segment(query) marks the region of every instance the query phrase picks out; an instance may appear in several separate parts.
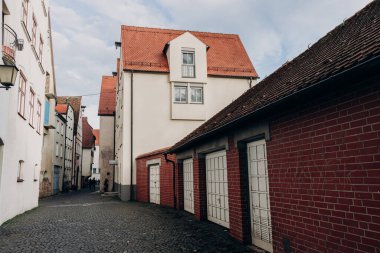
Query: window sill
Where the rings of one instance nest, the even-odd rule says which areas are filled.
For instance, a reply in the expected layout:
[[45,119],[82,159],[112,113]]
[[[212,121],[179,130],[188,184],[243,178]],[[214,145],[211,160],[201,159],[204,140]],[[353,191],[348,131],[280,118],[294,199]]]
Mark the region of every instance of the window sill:
[[17,182],[17,183],[21,183],[25,180],[22,179],[19,179],[18,177]]
[[37,52],[35,48],[35,45],[32,44],[31,47],[37,61],[39,61],[39,58]]
[[27,38],[28,42],[32,41],[31,40],[31,37],[28,31],[26,24],[25,25],[24,21],[21,20],[21,22],[22,26]]
[[188,104],[188,102],[182,102],[174,101],[173,104]]
[[42,73],[43,74],[45,74],[45,71],[42,65],[41,61],[39,61],[39,66]]
[[22,119],[26,120],[25,116],[18,112],[18,114]]
[[204,105],[204,103],[202,102],[190,102],[190,104],[199,105]]

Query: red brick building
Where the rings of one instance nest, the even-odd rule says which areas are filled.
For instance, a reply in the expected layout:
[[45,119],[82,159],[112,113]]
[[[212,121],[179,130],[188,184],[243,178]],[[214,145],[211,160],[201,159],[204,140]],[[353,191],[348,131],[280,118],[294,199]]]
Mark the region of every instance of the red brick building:
[[[245,243],[252,244],[271,252],[330,252],[379,252],[380,246],[380,39],[380,1],[375,1],[333,30],[303,53],[277,70],[164,153],[176,155],[175,185],[176,207],[193,213],[199,219],[207,219],[229,229],[231,236]],[[165,180],[167,168],[159,168],[161,183]],[[139,200],[146,200],[147,192],[145,188],[145,195],[141,193]],[[138,184],[138,189],[148,182],[142,179]]]

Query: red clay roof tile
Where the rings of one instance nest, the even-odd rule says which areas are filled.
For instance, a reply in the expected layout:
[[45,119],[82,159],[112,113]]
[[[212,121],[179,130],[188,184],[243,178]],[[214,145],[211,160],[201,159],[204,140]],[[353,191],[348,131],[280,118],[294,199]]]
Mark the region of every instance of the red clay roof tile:
[[128,26],[122,26],[122,36],[123,69],[128,70],[148,71],[157,72],[169,72],[168,62],[163,50],[167,43],[186,32],[189,32],[208,46],[207,57],[207,71],[209,75],[240,77],[251,77],[256,78],[258,76],[238,35],[178,30],[151,28]]
[[117,77],[109,76],[103,76],[102,79],[101,90],[99,102],[98,115],[114,115],[116,106],[116,89]]
[[82,117],[82,147],[85,148],[91,148],[94,146],[95,142],[95,137],[93,134],[93,129],[89,123],[88,122],[87,117]]
[[68,105],[66,104],[57,104],[55,108],[56,112],[60,113],[61,114],[66,114],[67,112]]
[[93,129],[93,135],[94,135],[96,139],[95,142],[95,146],[99,146],[100,140],[100,130],[98,129]]
[[287,98],[299,91],[353,67],[380,55],[380,1],[373,1],[360,11],[330,32],[308,49],[290,62],[285,64],[265,79],[249,90],[206,122],[183,139],[174,145],[169,152],[172,152],[186,146],[190,146],[190,143],[205,137],[212,132],[218,129],[222,129],[230,124],[247,116],[251,113],[258,111],[271,104],[282,99]]
[[60,104],[70,104],[73,109],[74,113],[74,132],[76,132],[78,123],[81,106],[82,97],[80,96],[60,96],[58,97],[57,98],[57,103]]

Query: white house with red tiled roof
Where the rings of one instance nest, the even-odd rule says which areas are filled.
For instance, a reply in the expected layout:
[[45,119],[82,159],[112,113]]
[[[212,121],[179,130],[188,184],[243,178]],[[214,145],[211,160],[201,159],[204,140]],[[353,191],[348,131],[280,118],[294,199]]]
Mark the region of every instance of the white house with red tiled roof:
[[[117,77],[109,76],[102,76],[101,91],[99,102],[98,114],[100,119],[99,140],[99,161],[98,170],[100,167],[100,177],[99,175],[100,183],[100,190],[101,192],[113,190],[113,184],[112,184],[114,176],[114,166],[109,165],[109,160],[114,160],[115,154],[115,118],[116,90]],[[104,182],[108,180],[108,187],[104,187]]]
[[255,84],[258,76],[246,52],[238,35],[149,28],[122,26],[121,31],[121,49],[116,101],[115,158],[117,162],[115,169],[115,185],[121,199],[128,200],[135,197],[136,173],[136,167],[135,158],[139,155],[171,145],[196,128]]
[[[0,65],[16,66],[14,86],[7,90],[1,84],[0,95],[0,218],[0,224],[17,215],[38,206],[39,184],[39,177],[41,168],[43,137],[43,125],[45,97],[45,87],[53,83],[52,49],[50,41],[51,35],[49,16],[49,0],[41,1],[11,0],[3,0],[0,9],[2,16],[0,33],[2,40]],[[3,85],[5,80],[1,76]]]

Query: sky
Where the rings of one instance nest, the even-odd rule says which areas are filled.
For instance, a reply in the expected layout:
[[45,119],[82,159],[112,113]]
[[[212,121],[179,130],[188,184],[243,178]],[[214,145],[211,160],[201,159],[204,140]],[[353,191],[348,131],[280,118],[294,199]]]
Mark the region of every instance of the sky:
[[50,0],[57,88],[58,96],[73,96],[84,95],[84,103],[87,107],[84,113],[88,118],[91,125],[95,128],[99,128],[99,120],[97,116],[101,79],[102,75],[111,75],[116,69],[116,61],[120,52],[115,48],[114,41],[120,41],[120,28],[121,24],[128,25],[235,34],[239,35],[254,66],[259,75],[261,80],[272,73],[285,62],[294,58],[334,28],[372,1],[370,0],[222,0]]

